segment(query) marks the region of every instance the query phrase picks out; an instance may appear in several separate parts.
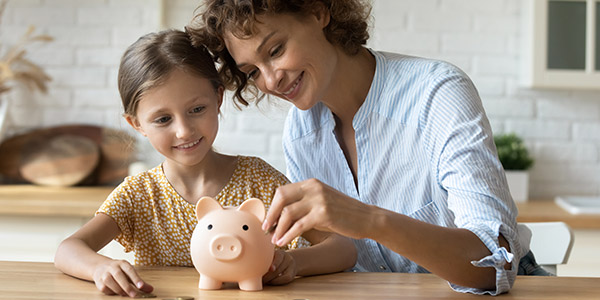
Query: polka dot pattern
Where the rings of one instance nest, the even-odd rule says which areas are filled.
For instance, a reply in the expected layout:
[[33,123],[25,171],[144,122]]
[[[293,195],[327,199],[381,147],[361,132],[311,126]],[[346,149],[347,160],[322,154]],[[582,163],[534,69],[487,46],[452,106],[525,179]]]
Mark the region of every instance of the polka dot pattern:
[[[103,213],[113,218],[122,232],[114,239],[122,244],[127,252],[135,251],[135,264],[153,266],[193,266],[190,255],[190,240],[197,221],[195,214],[195,206],[189,203],[178,194],[168,181],[164,173],[161,165],[147,171],[126,178],[109,196],[96,213]],[[246,199],[255,197],[264,201],[265,207],[269,208],[276,188],[289,182],[286,177],[261,159],[256,157],[238,156],[237,166],[230,180],[216,197],[222,206],[238,206]],[[308,242],[300,237],[290,243],[285,249],[309,246]]]

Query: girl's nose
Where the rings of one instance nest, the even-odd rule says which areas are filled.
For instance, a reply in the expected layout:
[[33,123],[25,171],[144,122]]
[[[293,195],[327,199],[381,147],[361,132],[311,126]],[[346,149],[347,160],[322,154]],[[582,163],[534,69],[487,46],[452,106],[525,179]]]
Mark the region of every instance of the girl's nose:
[[184,140],[190,137],[194,134],[195,130],[192,124],[186,120],[180,120],[177,125],[176,130],[176,138]]

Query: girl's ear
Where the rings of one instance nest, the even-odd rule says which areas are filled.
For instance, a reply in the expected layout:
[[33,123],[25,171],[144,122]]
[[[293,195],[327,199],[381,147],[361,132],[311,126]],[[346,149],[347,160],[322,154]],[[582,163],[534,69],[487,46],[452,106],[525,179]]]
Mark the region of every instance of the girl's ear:
[[126,120],[133,128],[144,136],[147,136],[140,124],[138,119],[136,117],[129,115],[125,115],[125,118]]

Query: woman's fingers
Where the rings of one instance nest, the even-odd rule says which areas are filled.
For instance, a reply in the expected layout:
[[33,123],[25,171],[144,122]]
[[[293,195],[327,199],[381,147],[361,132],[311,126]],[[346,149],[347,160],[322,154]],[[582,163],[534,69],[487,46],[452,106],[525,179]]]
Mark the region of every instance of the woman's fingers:
[[294,202],[301,200],[302,194],[301,183],[292,183],[290,184],[284,185],[277,188],[273,199],[262,226],[263,231],[266,231],[270,228],[276,224],[279,226],[278,220],[283,209],[288,205]]

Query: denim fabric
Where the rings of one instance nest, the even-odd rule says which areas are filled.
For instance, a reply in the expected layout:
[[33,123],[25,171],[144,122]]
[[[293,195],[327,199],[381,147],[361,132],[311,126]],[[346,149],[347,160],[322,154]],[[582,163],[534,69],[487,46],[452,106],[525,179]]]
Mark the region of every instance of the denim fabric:
[[552,273],[547,271],[537,264],[533,253],[530,250],[520,261],[517,275],[545,276],[557,276]]

